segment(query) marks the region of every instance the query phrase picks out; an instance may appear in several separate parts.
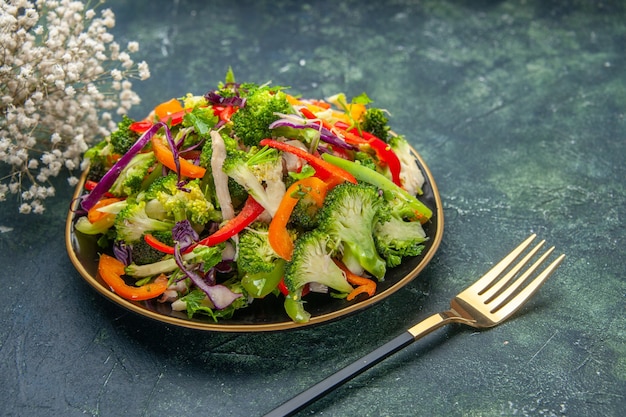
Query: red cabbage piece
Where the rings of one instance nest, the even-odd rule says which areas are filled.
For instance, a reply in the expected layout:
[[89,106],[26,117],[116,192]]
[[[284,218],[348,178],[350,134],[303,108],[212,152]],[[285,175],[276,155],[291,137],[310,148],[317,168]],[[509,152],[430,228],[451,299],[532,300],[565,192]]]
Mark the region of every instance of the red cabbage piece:
[[133,146],[111,167],[94,188],[81,202],[81,208],[87,211],[95,205],[100,199],[111,187],[124,169],[136,154],[138,154],[157,132],[163,127],[167,135],[171,136],[168,126],[162,122],[158,122],[151,127],[139,137]]
[[180,246],[181,252],[185,252],[186,249],[193,245],[198,241],[199,237],[198,233],[193,228],[191,224],[188,220],[183,220],[176,223],[172,229],[172,236],[175,242]]
[[221,284],[210,285],[205,279],[194,271],[186,267],[183,260],[180,245],[176,243],[174,257],[177,265],[184,274],[191,279],[192,282],[206,294],[216,309],[223,309],[227,307],[238,298],[242,296],[242,294],[237,294],[233,292],[227,287]]
[[298,129],[305,129],[307,128],[314,129],[320,133],[320,139],[329,144],[348,150],[358,150],[358,147],[348,143],[328,129],[315,123],[308,123],[300,124],[287,119],[279,119],[270,124],[269,128],[274,129],[280,127],[288,127]]
[[209,103],[222,106],[231,106],[244,107],[246,103],[246,99],[239,96],[225,97],[219,94],[216,90],[207,92],[204,97]]

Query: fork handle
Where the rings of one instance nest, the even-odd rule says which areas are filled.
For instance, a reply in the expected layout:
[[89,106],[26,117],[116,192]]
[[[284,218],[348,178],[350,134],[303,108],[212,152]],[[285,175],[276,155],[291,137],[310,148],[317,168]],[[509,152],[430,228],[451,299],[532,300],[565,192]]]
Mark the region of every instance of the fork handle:
[[264,417],[282,417],[291,416],[331,391],[357,376],[368,369],[422,337],[436,329],[450,322],[450,319],[444,314],[434,314],[368,354],[309,388],[294,397],[268,413]]

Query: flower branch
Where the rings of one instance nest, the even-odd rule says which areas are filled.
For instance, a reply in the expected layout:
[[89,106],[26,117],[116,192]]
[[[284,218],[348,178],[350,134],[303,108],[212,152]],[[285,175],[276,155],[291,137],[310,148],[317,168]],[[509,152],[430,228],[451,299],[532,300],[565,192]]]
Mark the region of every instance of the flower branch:
[[141,100],[132,89],[132,79],[146,80],[150,75],[149,68],[145,62],[135,63],[131,56],[139,50],[138,42],[129,42],[124,50],[109,32],[115,25],[115,14],[108,8],[98,12],[79,1],[63,0],[1,0],[0,5],[0,171],[9,173],[0,178],[0,201],[6,200],[8,195],[16,195],[20,202],[19,210],[23,213],[42,213],[45,209],[43,200],[54,195],[55,191],[49,180],[63,172],[67,173],[70,186],[77,183],[76,171],[80,170],[82,155],[91,143],[108,135],[116,126],[115,117],[126,113]]

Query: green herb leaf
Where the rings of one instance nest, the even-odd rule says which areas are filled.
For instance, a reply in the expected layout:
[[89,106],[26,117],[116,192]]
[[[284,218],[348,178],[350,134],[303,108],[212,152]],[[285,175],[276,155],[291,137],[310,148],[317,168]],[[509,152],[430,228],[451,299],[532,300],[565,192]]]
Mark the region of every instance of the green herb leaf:
[[208,299],[205,293],[201,290],[195,289],[180,299],[186,303],[186,310],[189,318],[191,318],[197,313],[201,313],[206,314],[210,316],[217,321],[217,318],[213,310],[207,303]]
[[353,96],[352,103],[355,104],[359,104],[366,105],[372,103],[372,101],[365,92],[364,92],[359,95],[354,97]]
[[296,180],[298,180],[306,178],[313,176],[316,172],[314,168],[309,165],[304,165],[300,172],[288,172],[288,175],[292,178]]
[[183,120],[185,126],[193,126],[197,134],[201,136],[206,136],[217,122],[218,121],[218,117],[214,115],[214,114],[211,108],[207,107],[208,108],[195,108],[190,112],[185,115]]
[[225,81],[227,84],[231,83],[235,83],[235,76],[231,66],[230,68],[230,65],[226,74]]

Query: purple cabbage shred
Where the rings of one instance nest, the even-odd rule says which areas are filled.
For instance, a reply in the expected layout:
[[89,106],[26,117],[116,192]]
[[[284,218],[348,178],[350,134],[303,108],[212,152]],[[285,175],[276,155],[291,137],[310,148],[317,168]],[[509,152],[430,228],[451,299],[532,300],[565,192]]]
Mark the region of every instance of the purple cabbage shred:
[[183,252],[198,241],[199,237],[198,233],[195,231],[188,220],[183,220],[176,223],[172,229],[172,236],[177,245],[180,249],[182,253]]
[[126,266],[130,265],[132,262],[132,248],[123,241],[116,241],[113,245],[113,253],[116,259],[117,259],[121,262]]

